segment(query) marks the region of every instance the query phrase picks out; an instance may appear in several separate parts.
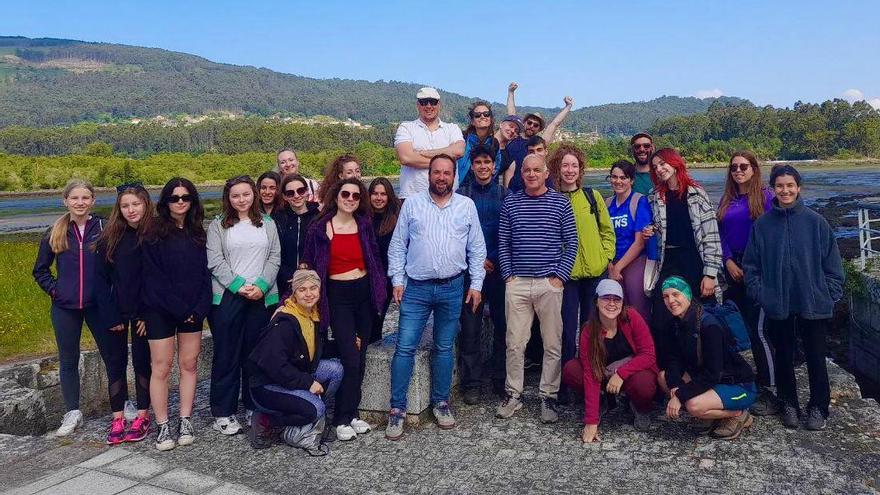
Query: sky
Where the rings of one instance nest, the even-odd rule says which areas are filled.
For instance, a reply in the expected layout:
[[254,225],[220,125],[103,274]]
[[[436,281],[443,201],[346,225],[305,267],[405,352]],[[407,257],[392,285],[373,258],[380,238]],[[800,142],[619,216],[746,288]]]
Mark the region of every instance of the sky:
[[153,1],[40,1],[7,3],[0,18],[0,35],[65,38],[153,47],[195,54],[216,62],[260,67],[310,77],[405,81],[429,85],[468,96],[504,102],[509,81],[518,82],[517,104],[559,107],[565,94],[575,98],[575,107],[652,99],[664,95],[707,97],[725,95],[746,98],[759,105],[790,106],[796,101],[819,102],[833,98],[866,99],[880,109],[880,29],[877,25],[877,0],[801,1],[780,0],[700,1],[518,1],[350,2],[334,0],[305,1]]

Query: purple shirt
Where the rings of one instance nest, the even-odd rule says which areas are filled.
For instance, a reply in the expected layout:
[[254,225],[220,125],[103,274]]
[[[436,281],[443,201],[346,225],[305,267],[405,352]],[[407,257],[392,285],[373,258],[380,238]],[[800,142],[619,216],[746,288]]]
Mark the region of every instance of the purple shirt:
[[[738,195],[732,198],[724,215],[719,223],[723,260],[734,258],[736,262],[740,263],[742,256],[745,251],[753,221],[750,216],[748,204],[748,195]],[[772,207],[773,194],[765,187],[761,189],[764,196],[764,212],[769,211]]]

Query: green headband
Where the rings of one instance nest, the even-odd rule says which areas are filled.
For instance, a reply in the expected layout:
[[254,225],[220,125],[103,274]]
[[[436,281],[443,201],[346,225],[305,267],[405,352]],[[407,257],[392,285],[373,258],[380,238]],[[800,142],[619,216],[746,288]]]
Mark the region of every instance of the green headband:
[[685,295],[689,301],[693,299],[691,288],[687,282],[682,278],[678,276],[671,276],[664,280],[661,287],[661,292],[664,292],[668,289],[673,289],[678,291]]

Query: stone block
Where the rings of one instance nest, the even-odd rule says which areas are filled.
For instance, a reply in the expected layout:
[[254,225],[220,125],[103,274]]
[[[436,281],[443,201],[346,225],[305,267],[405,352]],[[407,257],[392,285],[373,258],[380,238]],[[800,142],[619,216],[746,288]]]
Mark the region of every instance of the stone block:
[[190,495],[202,495],[220,484],[220,481],[215,478],[191,471],[186,469],[178,468],[156,477],[148,482],[154,485]]
[[141,454],[132,454],[112,463],[102,467],[101,471],[129,478],[145,481],[168,470],[162,464],[155,460]]
[[0,379],[0,433],[23,435],[38,435],[44,433],[52,423],[47,414],[44,395],[43,391],[22,387],[16,381],[9,379]]
[[120,447],[114,447],[116,448],[111,448],[100,454],[79,464],[78,467],[89,469],[94,469],[116,461],[131,454],[131,451]]
[[57,495],[80,495],[84,494],[95,495],[111,495],[120,492],[137,484],[137,482],[132,480],[99,472],[90,471],[47,489],[46,493],[51,493]]

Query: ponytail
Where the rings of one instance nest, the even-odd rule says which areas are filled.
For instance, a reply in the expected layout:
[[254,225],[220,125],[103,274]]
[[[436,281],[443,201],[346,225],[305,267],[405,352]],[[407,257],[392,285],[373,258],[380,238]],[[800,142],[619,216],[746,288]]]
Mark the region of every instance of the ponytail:
[[54,254],[62,253],[68,249],[68,243],[67,234],[69,227],[71,217],[70,213],[66,213],[55,221],[51,229],[49,239],[49,244]]

